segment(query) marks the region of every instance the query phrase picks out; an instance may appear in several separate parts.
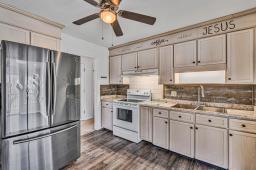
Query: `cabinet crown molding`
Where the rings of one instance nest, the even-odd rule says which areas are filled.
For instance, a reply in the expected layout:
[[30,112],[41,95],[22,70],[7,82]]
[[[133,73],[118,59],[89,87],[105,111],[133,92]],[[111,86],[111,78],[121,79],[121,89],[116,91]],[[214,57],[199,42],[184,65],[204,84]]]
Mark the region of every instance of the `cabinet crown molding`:
[[37,15],[31,13],[17,8],[11,5],[6,4],[2,2],[0,2],[0,7],[1,7],[8,10],[15,12],[28,17],[38,20],[45,23],[61,29],[63,29],[65,26],[64,25],[48,19]]

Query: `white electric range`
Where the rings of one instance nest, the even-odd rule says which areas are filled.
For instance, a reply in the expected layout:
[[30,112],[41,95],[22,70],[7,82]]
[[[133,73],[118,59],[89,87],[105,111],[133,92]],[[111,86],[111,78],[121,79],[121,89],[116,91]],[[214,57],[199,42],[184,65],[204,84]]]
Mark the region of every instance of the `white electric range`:
[[140,142],[139,131],[139,103],[145,101],[150,101],[151,99],[151,91],[149,90],[127,89],[127,99],[115,101],[113,104],[113,134],[136,143]]

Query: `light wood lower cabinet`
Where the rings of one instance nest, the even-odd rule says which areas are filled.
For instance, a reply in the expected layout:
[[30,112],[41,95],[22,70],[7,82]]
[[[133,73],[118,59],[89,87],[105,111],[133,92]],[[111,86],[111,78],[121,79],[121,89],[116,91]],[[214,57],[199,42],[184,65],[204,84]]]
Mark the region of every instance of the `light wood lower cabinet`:
[[256,160],[255,162],[256,154],[256,136],[255,134],[245,133],[234,131],[230,131],[229,144],[229,169],[232,170],[255,170],[256,168]]
[[153,144],[160,147],[167,149],[169,148],[169,126],[168,119],[159,117],[153,117]]
[[113,108],[107,107],[102,107],[102,127],[104,128],[112,131],[113,129]]
[[194,126],[193,124],[185,123],[177,121],[170,120],[170,150],[183,155],[193,158],[194,156]]
[[143,140],[150,142],[152,142],[153,136],[152,137],[153,133],[152,129],[153,127],[153,117],[152,108],[146,107],[141,107],[140,110],[140,138]]
[[202,161],[218,166],[224,168],[228,168],[228,138],[227,129],[223,129],[219,128],[211,127],[200,125],[196,125],[195,140],[195,158]]

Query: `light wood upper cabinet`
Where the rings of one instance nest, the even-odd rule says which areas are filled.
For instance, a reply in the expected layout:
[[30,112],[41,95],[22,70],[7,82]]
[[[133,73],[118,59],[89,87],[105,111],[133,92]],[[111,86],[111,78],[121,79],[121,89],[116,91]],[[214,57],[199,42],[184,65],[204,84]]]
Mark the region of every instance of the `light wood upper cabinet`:
[[31,45],[37,46],[39,47],[46,48],[58,51],[60,50],[60,40],[56,38],[51,37],[44,35],[32,32],[31,33]]
[[144,69],[142,70],[149,69],[157,69],[158,67],[158,58],[157,49],[155,48],[153,49],[152,49],[141,51],[138,52],[138,68],[139,70]]
[[135,53],[133,53],[122,55],[122,70],[123,72],[128,71],[133,71],[137,70],[137,52]]
[[153,119],[153,144],[160,147],[167,149],[169,148],[169,128],[168,119],[165,118],[155,117]]
[[153,126],[153,116],[152,109],[148,107],[141,107],[140,110],[140,138],[143,140],[147,141],[152,142],[153,128],[152,130]]
[[166,46],[164,47],[160,47],[159,50],[159,63],[160,61],[159,68],[159,84],[172,84],[174,83],[173,74],[173,46]]
[[185,67],[196,66],[197,56],[197,50],[196,41],[190,41],[188,42],[177,44],[174,45],[174,67],[176,68],[181,67]]
[[16,42],[26,44],[30,44],[30,35],[29,31],[27,31],[23,29],[3,24],[0,23],[0,41],[4,40]]
[[170,150],[183,155],[193,158],[194,156],[194,126],[195,125],[186,123],[170,120]]
[[116,56],[114,57],[110,57],[110,84],[122,84],[122,78],[121,74],[122,76],[121,65],[121,56]]
[[252,29],[248,29],[250,30],[245,30],[231,33],[227,34],[227,68],[228,66],[227,73],[227,82],[230,83],[253,83],[253,74],[254,70],[253,65],[254,58],[253,60],[254,52],[254,30]]
[[200,125],[196,125],[196,133],[195,138],[196,136],[195,153],[195,158],[223,168],[228,168],[228,142],[227,129],[224,129],[211,127]]
[[229,169],[232,170],[255,170],[256,168],[256,164],[255,160],[256,156],[256,136],[255,134],[243,133],[234,131],[230,131],[229,144]]
[[219,36],[215,36],[203,39],[198,40],[198,65],[220,64],[225,64],[226,62],[226,35],[221,35]]

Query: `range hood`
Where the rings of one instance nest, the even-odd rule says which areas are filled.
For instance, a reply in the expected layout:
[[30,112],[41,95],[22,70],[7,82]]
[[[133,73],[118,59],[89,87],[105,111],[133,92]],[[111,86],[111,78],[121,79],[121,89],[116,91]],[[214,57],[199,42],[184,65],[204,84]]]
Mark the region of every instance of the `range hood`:
[[157,75],[159,74],[159,70],[157,69],[146,69],[144,70],[126,71],[121,74],[124,76],[135,76],[150,75]]

